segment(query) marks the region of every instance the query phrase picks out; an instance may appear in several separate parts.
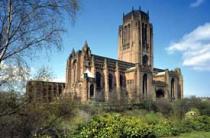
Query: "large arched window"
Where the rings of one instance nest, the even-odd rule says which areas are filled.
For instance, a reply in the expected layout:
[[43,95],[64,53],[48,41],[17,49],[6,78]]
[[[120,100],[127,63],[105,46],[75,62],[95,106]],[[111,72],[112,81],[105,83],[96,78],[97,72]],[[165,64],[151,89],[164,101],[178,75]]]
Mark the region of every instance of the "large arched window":
[[144,74],[143,79],[143,95],[146,96],[147,94],[147,74]]
[[148,65],[148,59],[147,55],[144,55],[143,58],[143,65]]
[[90,97],[92,98],[94,95],[94,85],[92,83],[90,86]]
[[123,75],[120,74],[120,87],[124,87],[124,79]]
[[174,99],[175,94],[174,96],[175,86],[175,81],[173,77],[171,80],[171,99]]
[[96,87],[97,89],[101,89],[101,74],[98,72],[96,72]]
[[109,74],[109,90],[112,90],[113,88],[113,75],[111,74]]

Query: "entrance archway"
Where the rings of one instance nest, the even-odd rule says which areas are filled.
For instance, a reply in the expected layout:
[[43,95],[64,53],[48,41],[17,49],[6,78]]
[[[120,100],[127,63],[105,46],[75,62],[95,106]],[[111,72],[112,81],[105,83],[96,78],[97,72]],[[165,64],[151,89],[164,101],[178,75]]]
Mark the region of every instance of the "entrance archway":
[[165,94],[164,96],[164,90],[163,89],[160,89],[156,90],[156,98],[164,98]]

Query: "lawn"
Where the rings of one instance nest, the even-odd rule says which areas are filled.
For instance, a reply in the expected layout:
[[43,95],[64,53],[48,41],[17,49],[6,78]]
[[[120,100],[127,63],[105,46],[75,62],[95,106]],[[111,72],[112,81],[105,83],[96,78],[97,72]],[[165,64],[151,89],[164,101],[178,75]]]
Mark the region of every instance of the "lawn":
[[167,138],[210,138],[210,132],[192,132],[190,133],[186,133],[179,135],[181,136],[171,137],[164,137]]

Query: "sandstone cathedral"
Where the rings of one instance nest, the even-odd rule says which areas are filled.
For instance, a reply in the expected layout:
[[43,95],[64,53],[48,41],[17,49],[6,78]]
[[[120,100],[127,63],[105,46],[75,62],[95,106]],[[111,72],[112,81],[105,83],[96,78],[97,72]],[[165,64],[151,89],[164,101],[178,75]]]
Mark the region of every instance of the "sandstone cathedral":
[[139,10],[133,10],[122,17],[123,19],[122,25],[119,26],[118,35],[118,59],[111,59],[111,58],[93,54],[86,40],[81,50],[77,51],[73,49],[67,60],[66,71],[66,82],[64,83],[33,81],[29,81],[27,84],[27,92],[30,98],[34,99],[38,97],[48,101],[61,95],[70,95],[74,98],[80,100],[81,102],[92,101],[109,101],[110,99],[119,100],[126,97],[128,100],[137,102],[147,98],[155,100],[158,98],[164,98],[172,101],[183,97],[183,77],[179,68],[172,70],[155,68],[153,61],[153,27],[149,20],[149,13]]

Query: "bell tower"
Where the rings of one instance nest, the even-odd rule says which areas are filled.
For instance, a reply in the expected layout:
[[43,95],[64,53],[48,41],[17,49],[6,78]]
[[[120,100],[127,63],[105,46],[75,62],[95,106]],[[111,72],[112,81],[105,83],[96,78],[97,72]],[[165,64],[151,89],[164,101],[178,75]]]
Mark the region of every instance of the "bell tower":
[[134,63],[145,66],[149,67],[151,70],[153,67],[153,29],[152,25],[149,20],[149,12],[146,13],[140,10],[133,10],[125,15],[123,13],[123,21],[122,25],[119,26],[118,37],[119,44],[118,45],[118,59],[124,61]]

